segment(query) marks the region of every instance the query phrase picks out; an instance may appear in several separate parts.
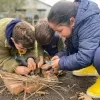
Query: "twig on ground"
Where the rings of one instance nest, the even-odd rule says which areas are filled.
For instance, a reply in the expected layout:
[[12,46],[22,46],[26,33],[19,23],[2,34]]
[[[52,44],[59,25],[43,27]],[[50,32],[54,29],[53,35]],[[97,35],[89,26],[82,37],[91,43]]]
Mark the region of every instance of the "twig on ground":
[[60,94],[62,93],[60,93],[53,88],[48,86],[44,84],[44,85],[52,90],[58,94],[62,99],[63,100],[65,100],[63,96]]
[[30,99],[29,98],[35,94],[45,86],[41,86],[37,91],[32,93],[31,95],[26,98],[26,100]]
[[76,86],[76,84],[73,84],[73,86],[69,88],[70,89],[66,92],[68,93],[72,88]]
[[6,89],[6,87],[0,91],[0,94],[2,94]]
[[6,85],[2,85],[1,87],[0,85],[0,88],[6,87],[4,86]]

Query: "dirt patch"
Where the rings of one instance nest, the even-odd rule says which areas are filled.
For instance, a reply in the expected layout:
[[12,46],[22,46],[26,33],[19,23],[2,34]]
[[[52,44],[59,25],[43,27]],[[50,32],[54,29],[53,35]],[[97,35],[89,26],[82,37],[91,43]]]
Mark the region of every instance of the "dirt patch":
[[[59,87],[55,87],[55,90],[61,94],[64,98],[66,100],[77,100],[77,93],[84,92],[86,91],[88,87],[92,85],[95,81],[96,78],[94,77],[76,77],[71,74],[71,72],[65,72],[67,73],[63,76],[59,77],[59,80],[62,82],[64,82],[60,84]],[[57,94],[57,93],[50,89],[45,89],[47,90],[43,90],[45,91],[49,93],[49,94],[42,96],[41,96],[38,94],[36,94],[29,98],[28,100],[62,100],[61,96]],[[2,89],[4,89],[4,87],[0,87],[0,100],[23,100],[24,93],[22,93],[17,96],[10,94],[6,88],[3,92]],[[0,86],[3,86],[4,85],[2,81],[0,79]],[[100,99],[92,99],[95,100],[100,100]],[[30,94],[26,95],[29,96],[29,95]]]

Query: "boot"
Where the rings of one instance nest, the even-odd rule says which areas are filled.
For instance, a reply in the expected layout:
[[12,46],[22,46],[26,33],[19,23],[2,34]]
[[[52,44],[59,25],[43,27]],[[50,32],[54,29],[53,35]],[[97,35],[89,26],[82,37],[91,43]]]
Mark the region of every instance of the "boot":
[[76,76],[98,76],[98,74],[94,66],[92,64],[91,66],[78,70],[73,71],[72,74]]
[[90,87],[89,87],[87,91],[87,95],[91,96],[93,98],[100,98],[100,76],[99,76],[95,83],[96,84],[94,84]]

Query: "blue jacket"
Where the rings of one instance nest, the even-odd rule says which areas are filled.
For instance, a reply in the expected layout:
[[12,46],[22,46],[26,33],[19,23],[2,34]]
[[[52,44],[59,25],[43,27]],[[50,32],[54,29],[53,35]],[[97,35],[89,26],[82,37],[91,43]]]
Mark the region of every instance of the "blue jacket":
[[75,26],[73,30],[72,35],[68,40],[67,38],[65,44],[67,45],[67,49],[66,47],[61,53],[60,51],[57,55],[60,57],[59,66],[60,64],[60,69],[65,70],[71,70],[69,71],[73,70],[80,69],[89,65],[93,63],[93,59],[95,54],[96,49],[100,46],[100,10],[97,5],[97,4],[94,3],[90,1],[86,0],[78,0],[80,1],[77,13],[75,20]]

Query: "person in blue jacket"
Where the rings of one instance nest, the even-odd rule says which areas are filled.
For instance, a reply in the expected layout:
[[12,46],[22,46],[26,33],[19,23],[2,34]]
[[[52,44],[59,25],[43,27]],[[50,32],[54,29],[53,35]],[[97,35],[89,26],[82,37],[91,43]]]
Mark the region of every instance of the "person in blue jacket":
[[[55,55],[52,59],[52,67],[54,68],[58,68],[62,70],[67,70],[71,71],[81,69],[92,64],[94,65],[94,69],[96,69],[99,75],[100,73],[100,10],[97,4],[93,3],[92,1],[84,0],[76,0],[75,2],[65,1],[60,1],[55,4],[51,9],[48,16],[48,21],[50,26],[53,30],[58,32],[61,36],[66,37],[66,42],[65,40],[66,48],[64,49]],[[98,75],[98,79],[97,79],[95,84],[88,88],[87,93],[89,95],[93,97],[94,98],[100,98],[100,76]],[[87,69],[87,70],[92,71],[88,69],[88,66]],[[90,72],[87,72],[87,76],[88,74]]]

